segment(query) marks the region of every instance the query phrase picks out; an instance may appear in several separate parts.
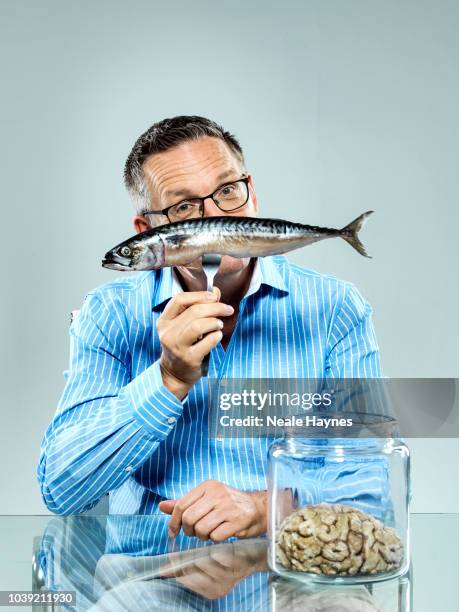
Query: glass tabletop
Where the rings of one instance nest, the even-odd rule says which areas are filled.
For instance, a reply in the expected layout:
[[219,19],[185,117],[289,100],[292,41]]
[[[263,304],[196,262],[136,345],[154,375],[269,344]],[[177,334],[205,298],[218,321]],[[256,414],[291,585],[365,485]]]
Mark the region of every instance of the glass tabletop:
[[[6,609],[17,609],[19,591],[43,592],[43,598],[34,605],[25,604],[19,609],[48,610],[102,611],[185,610],[285,611],[336,612],[457,611],[459,607],[458,561],[456,551],[459,529],[459,514],[411,514],[411,551],[412,567],[409,574],[401,578],[362,585],[317,585],[279,578],[270,572],[267,563],[267,540],[263,538],[230,541],[220,544],[205,542],[181,534],[173,540],[167,537],[167,515],[143,516],[0,516],[1,551],[0,556],[0,589]],[[74,592],[75,604],[62,599],[57,604],[49,601],[50,592]]]

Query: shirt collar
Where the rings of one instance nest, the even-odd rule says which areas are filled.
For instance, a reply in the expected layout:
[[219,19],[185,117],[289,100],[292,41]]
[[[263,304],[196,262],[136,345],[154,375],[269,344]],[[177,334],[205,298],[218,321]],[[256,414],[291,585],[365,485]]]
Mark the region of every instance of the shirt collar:
[[284,293],[289,293],[289,288],[275,261],[274,257],[270,256],[256,259],[259,265],[261,276],[261,283],[276,289]]
[[[257,258],[255,264],[250,284],[244,298],[254,294],[260,290],[262,284],[269,286],[285,293],[289,292],[285,281],[274,262],[272,257]],[[155,271],[155,290],[152,297],[152,309],[157,310],[160,305],[174,296],[183,291],[173,268],[168,267]]]
[[154,289],[152,297],[152,310],[159,310],[159,307],[173,296],[177,290],[173,283],[172,268],[168,267],[157,270],[154,273]]

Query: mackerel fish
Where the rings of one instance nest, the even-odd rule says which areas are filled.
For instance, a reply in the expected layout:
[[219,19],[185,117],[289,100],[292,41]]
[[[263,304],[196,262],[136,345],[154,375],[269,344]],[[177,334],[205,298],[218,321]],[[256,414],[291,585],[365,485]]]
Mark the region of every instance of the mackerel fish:
[[307,225],[276,219],[235,216],[226,216],[195,218],[158,226],[136,235],[122,242],[107,252],[102,262],[102,267],[124,271],[154,270],[165,267],[185,265],[204,255],[228,255],[236,258],[259,257],[282,254],[325,239],[339,237],[346,241],[363,256],[369,257],[364,246],[358,237],[358,233],[366,220],[373,211],[367,211],[341,229],[333,229]]

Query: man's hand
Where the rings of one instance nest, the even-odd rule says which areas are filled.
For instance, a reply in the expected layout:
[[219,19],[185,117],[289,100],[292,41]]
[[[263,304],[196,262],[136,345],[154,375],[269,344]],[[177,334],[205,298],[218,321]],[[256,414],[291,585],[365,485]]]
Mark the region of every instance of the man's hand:
[[159,508],[162,512],[172,515],[168,529],[170,537],[176,536],[182,527],[185,534],[189,536],[196,536],[204,541],[210,539],[215,542],[221,542],[232,536],[243,538],[253,537],[265,533],[267,529],[267,491],[251,492],[243,492],[217,481],[208,480],[193,489],[186,495],[178,500],[165,500],[160,503]]
[[157,329],[162,349],[160,364],[164,385],[181,400],[185,397],[191,387],[201,376],[201,364],[204,358],[220,341],[222,337],[223,322],[219,317],[229,316],[235,311],[232,307],[218,301],[220,293],[210,293],[206,291],[197,292],[183,292],[171,299],[157,322]]

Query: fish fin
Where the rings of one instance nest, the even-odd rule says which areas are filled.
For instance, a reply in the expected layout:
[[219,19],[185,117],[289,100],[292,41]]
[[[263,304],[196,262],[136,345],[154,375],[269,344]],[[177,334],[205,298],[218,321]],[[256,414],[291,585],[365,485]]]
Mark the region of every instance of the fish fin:
[[358,217],[350,223],[340,230],[340,236],[345,240],[355,249],[362,255],[368,258],[371,258],[366,251],[365,247],[358,237],[358,233],[361,229],[367,219],[374,211],[367,211]]

